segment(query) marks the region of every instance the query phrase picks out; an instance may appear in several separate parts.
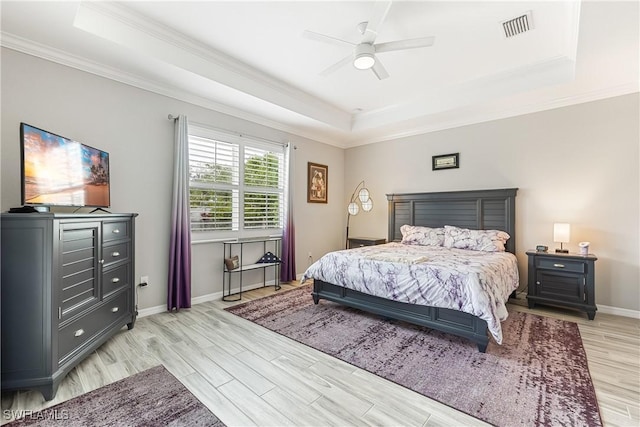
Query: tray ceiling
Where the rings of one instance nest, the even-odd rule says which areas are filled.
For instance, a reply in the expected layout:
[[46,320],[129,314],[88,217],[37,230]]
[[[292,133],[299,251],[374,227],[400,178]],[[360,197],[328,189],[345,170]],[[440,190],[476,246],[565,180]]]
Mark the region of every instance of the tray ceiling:
[[[394,1],[377,33],[376,43],[430,36],[435,36],[434,46],[375,54],[391,76],[381,81],[369,70],[357,70],[350,63],[325,77],[320,72],[351,53],[350,47],[325,43],[303,37],[305,29],[358,44],[362,36],[356,25],[372,18],[373,2],[314,1],[210,2],[85,2],[69,1],[65,2],[2,2],[2,45],[286,131],[343,148],[639,91],[638,2],[566,2],[558,1],[468,2]],[[501,23],[525,14],[530,18],[530,30],[507,38]]]

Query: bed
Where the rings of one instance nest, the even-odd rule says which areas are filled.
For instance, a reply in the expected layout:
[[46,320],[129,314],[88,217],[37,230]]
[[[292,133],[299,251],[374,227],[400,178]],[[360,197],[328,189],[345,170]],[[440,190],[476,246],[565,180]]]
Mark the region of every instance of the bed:
[[[361,285],[351,285],[357,280],[336,276],[333,282],[314,277],[314,265],[316,272],[320,262],[334,262],[330,258],[345,255],[351,258],[350,262],[366,265],[390,266],[394,246],[401,246],[402,234],[401,229],[402,225],[442,228],[448,226],[474,230],[502,230],[510,236],[504,245],[503,259],[511,258],[511,263],[515,262],[516,284],[504,285],[512,287],[506,294],[503,287],[496,303],[501,307],[517,287],[517,260],[511,254],[515,254],[516,231],[515,226],[515,199],[517,188],[505,189],[399,194],[387,194],[389,219],[388,228],[388,244],[383,247],[370,247],[332,252],[316,262],[305,272],[303,280],[313,278],[313,301],[317,304],[324,299],[386,317],[404,321],[463,337],[475,343],[480,352],[485,352],[489,341],[489,331],[500,344],[499,325],[485,314],[474,315],[459,309],[438,307],[414,302],[405,302],[376,295],[366,288],[365,280],[361,278]],[[411,270],[415,274],[415,265],[410,267],[406,264],[420,264],[422,259],[437,259],[440,253],[424,253],[412,249],[403,262],[395,265],[396,270]],[[383,274],[393,274],[387,268]],[[333,270],[343,271],[342,267]],[[356,256],[363,257],[357,261]]]

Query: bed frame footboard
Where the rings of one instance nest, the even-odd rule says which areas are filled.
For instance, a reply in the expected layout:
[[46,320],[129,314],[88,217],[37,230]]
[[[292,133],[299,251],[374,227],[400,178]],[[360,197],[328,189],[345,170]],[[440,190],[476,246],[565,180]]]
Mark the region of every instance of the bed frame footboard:
[[454,310],[399,302],[373,296],[315,279],[312,294],[314,303],[318,304],[320,299],[330,300],[347,306],[390,318],[407,322],[463,337],[477,344],[478,350],[484,353],[488,344],[487,325],[486,321],[470,314]]

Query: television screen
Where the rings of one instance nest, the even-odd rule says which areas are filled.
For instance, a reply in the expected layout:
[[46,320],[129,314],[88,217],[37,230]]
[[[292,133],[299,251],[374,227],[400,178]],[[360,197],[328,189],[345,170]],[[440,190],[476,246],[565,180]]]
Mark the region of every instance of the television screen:
[[86,145],[21,122],[22,188],[22,204],[27,205],[110,207],[109,157],[108,153]]

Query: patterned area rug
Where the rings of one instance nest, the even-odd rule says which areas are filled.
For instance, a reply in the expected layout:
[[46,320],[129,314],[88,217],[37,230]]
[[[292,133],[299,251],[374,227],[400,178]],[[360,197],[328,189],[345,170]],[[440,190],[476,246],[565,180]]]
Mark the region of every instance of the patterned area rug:
[[94,427],[99,426],[199,426],[224,427],[225,425],[198,400],[187,388],[162,366],[158,366],[48,408],[30,413],[24,413],[24,417],[12,422],[8,426],[90,426]]
[[595,393],[587,365],[587,360],[578,328],[575,323],[513,311],[503,324],[504,338],[502,346],[490,341],[486,354],[478,352],[476,345],[464,339],[422,327],[383,318],[323,300],[317,306],[312,303],[310,284],[296,289],[228,308],[227,311],[408,388],[496,426],[563,426],[602,426]]

